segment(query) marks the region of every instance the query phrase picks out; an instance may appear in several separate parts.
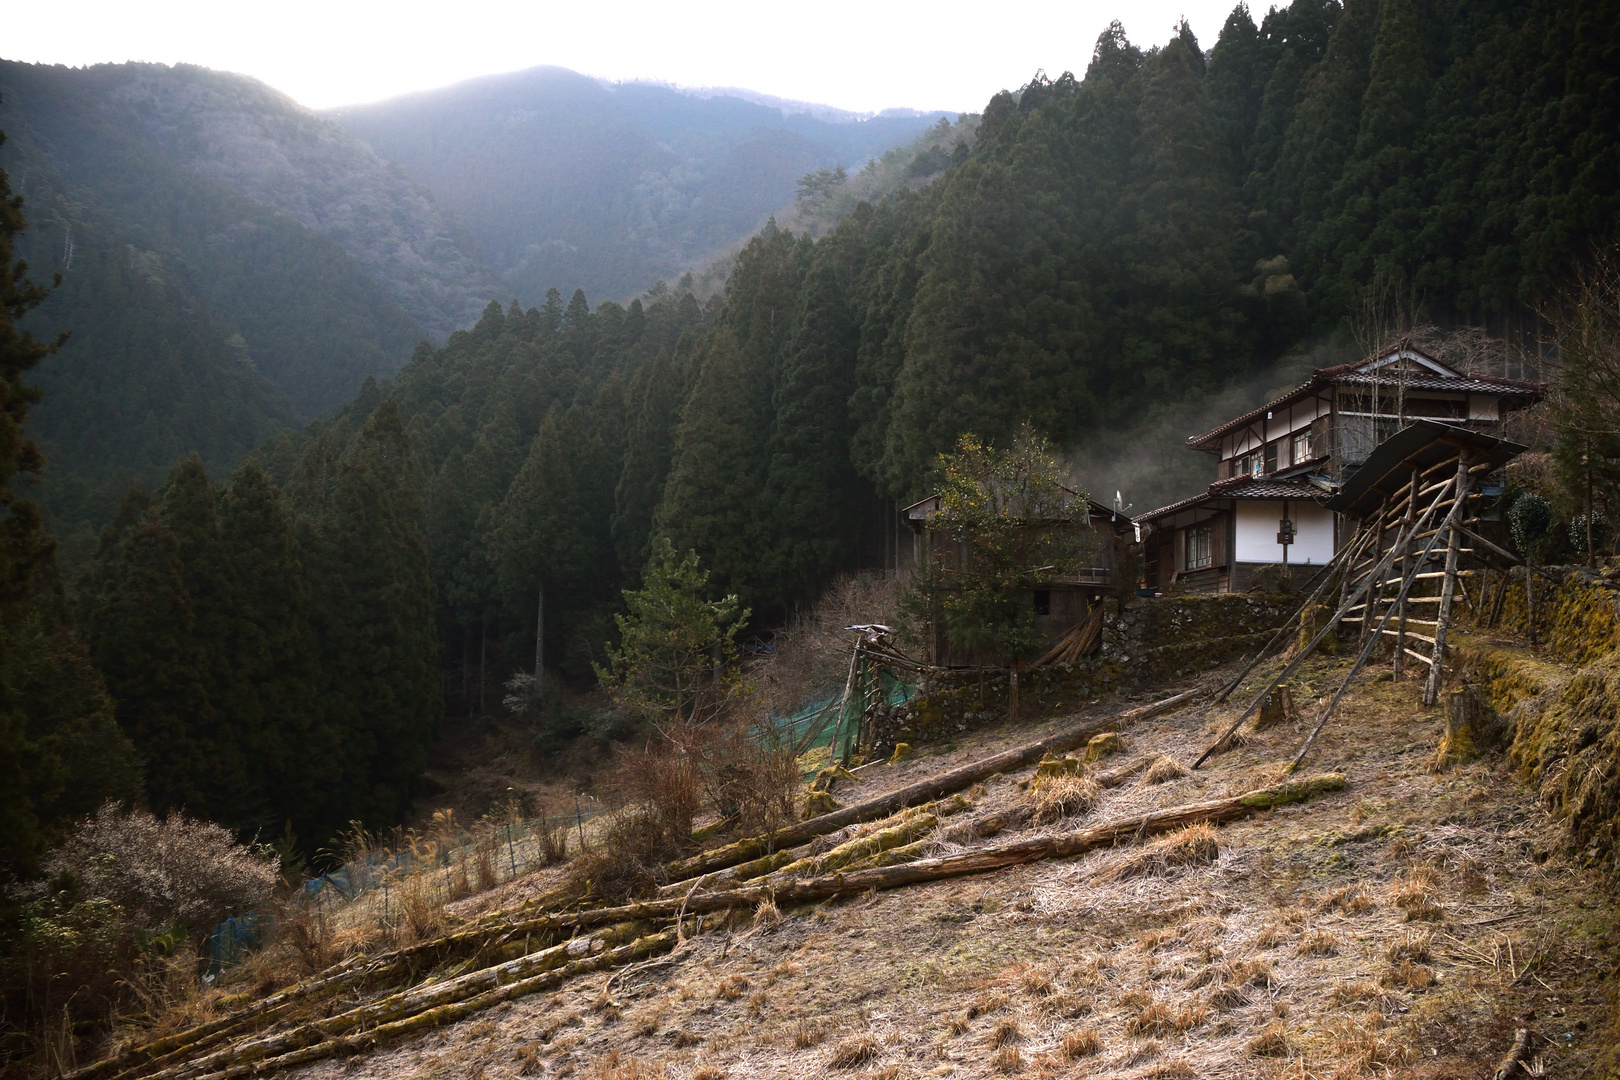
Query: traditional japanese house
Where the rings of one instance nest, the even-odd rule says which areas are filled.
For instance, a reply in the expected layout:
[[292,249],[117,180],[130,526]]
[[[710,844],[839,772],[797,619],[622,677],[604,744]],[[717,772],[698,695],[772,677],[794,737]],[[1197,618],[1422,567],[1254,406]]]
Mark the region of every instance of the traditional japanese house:
[[1322,505],[1367,459],[1375,446],[1419,418],[1487,433],[1497,431],[1506,415],[1542,400],[1545,390],[1541,384],[1459,372],[1405,345],[1372,360],[1314,371],[1310,380],[1286,394],[1187,441],[1216,459],[1216,480],[1205,491],[1137,517],[1144,535],[1144,583],[1155,590],[1174,586],[1194,592],[1245,591],[1255,584],[1255,573],[1263,567],[1311,573],[1332,559],[1349,532],[1344,519]]
[[[1052,576],[1040,581],[1030,597],[1040,627],[1051,638],[1057,638],[1084,620],[1105,596],[1120,588],[1134,588],[1136,584],[1121,577],[1121,567],[1131,574],[1126,550],[1136,539],[1135,522],[1121,511],[1088,499],[1084,516],[1075,514],[1071,527],[1093,530],[1096,542],[1092,547],[1094,565],[1082,567],[1073,576]],[[900,511],[913,534],[908,559],[902,559],[902,569],[913,569],[933,554],[939,556],[947,570],[966,570],[970,561],[968,547],[929,523],[940,510],[941,500],[936,494]],[[957,655],[938,634],[934,644],[934,662],[947,666],[997,665],[1002,658]]]

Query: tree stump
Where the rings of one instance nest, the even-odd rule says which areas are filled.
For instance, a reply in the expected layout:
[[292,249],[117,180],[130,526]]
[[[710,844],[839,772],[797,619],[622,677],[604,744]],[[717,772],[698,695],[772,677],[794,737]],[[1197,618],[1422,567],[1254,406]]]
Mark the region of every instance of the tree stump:
[[1090,764],[1098,761],[1105,757],[1122,752],[1124,748],[1123,742],[1118,732],[1107,732],[1093,737],[1088,744],[1084,757],[1084,763]]
[[1254,730],[1259,731],[1292,718],[1294,714],[1291,688],[1285,684],[1274,688],[1263,701],[1254,721]]
[[1476,760],[1482,752],[1498,748],[1503,742],[1503,725],[1477,687],[1466,686],[1448,694],[1446,701],[1446,728],[1434,760],[1433,769],[1437,773],[1454,765]]

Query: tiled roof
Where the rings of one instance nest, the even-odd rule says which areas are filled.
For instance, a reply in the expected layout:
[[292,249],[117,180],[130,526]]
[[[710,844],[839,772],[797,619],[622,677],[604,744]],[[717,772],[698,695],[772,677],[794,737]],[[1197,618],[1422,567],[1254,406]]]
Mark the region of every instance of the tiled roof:
[[1405,379],[1400,380],[1363,373],[1353,373],[1333,378],[1334,382],[1355,385],[1378,385],[1382,387],[1392,387],[1398,383],[1408,389],[1466,393],[1538,395],[1545,391],[1545,386],[1512,380],[1466,375],[1459,378],[1451,378],[1434,375],[1409,373]]
[[1328,498],[1332,493],[1307,479],[1241,476],[1215,482],[1203,492],[1138,516],[1138,521],[1148,522],[1213,499],[1303,499],[1318,500]]
[[1193,447],[1200,447],[1258,419],[1266,413],[1290,404],[1314,390],[1331,383],[1390,387],[1399,382],[1408,389],[1433,391],[1521,396],[1538,398],[1545,394],[1546,388],[1543,384],[1473,375],[1450,377],[1436,374],[1407,372],[1402,380],[1387,373],[1377,374],[1361,370],[1366,364],[1346,364],[1314,371],[1311,379],[1278,398],[1202,434],[1189,437],[1188,444]]

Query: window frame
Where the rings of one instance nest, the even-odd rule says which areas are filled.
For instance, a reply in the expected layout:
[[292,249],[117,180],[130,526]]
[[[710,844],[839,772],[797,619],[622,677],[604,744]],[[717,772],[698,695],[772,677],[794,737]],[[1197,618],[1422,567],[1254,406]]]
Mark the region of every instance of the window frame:
[[1215,537],[1214,522],[1211,521],[1188,526],[1185,531],[1184,573],[1213,568],[1214,564]]

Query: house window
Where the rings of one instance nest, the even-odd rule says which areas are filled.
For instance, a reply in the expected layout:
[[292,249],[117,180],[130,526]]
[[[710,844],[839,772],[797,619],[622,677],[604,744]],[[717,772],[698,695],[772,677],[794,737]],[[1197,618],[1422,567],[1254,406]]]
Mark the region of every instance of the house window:
[[1047,590],[1034,590],[1034,606],[1036,614],[1042,616],[1047,616],[1051,614],[1051,592]]
[[1312,434],[1311,429],[1306,429],[1292,435],[1290,463],[1297,465],[1309,460],[1314,456]]
[[1213,545],[1214,531],[1212,523],[1188,527],[1186,534],[1186,549],[1185,570],[1190,571],[1207,568],[1213,566]]
[[1262,475],[1264,467],[1264,452],[1257,449],[1237,458],[1234,463],[1233,476],[1250,476],[1257,477]]

